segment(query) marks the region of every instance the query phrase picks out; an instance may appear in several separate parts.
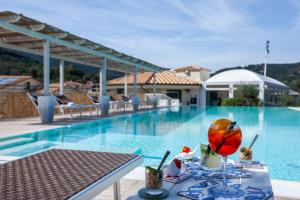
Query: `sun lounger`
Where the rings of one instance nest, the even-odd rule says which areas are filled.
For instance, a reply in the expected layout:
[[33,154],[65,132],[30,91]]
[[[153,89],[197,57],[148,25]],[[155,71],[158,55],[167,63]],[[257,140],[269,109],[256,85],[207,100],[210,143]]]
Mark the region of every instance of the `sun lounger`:
[[95,104],[99,104],[99,96],[89,96],[89,99]]
[[127,102],[133,101],[131,100],[127,97],[125,96],[121,96],[122,101]]
[[[88,108],[95,108],[97,109],[97,113],[98,115],[98,111],[99,105],[89,104],[77,104],[73,102],[67,96],[63,95],[55,95],[58,105],[58,107],[64,115],[66,109],[69,109],[71,112],[71,118],[73,118],[73,114],[72,110],[78,110],[79,108],[80,114],[80,118],[82,115],[82,110]],[[92,114],[90,110],[90,115]]]
[[27,95],[38,111],[39,111],[38,106],[38,98],[37,100],[38,96],[38,95],[31,93],[27,92]]
[[5,163],[0,165],[0,172],[1,176],[0,181],[0,199],[10,200],[21,199],[37,199],[41,200],[46,199],[56,200],[67,199],[73,199],[80,200],[92,199],[108,187],[113,184],[115,200],[120,200],[120,189],[119,180],[129,172],[143,163],[143,157],[139,155],[129,154],[110,153],[72,150],[54,149]]

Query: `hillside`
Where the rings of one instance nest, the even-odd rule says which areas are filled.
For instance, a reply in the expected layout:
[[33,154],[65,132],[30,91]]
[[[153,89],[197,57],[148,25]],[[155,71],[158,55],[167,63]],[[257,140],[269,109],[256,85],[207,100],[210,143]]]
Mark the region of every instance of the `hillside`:
[[[0,48],[0,75],[29,75],[33,77],[38,80],[42,80],[43,76],[42,57],[17,52]],[[79,82],[84,83],[87,81],[91,80],[97,83],[99,79],[98,74],[99,69],[83,65],[70,63],[66,62],[65,65],[65,81],[70,80]],[[51,78],[50,76],[51,82],[58,82],[59,78],[59,61],[57,60],[51,59],[50,69]],[[119,77],[123,75],[122,73],[109,71],[107,74],[107,78],[108,80]]]
[[[288,85],[293,90],[300,92],[300,63],[291,63],[289,64],[268,64],[267,73],[268,76],[278,80]],[[241,66],[225,68],[219,70],[212,74],[212,76],[224,71],[226,71],[232,69],[247,69],[258,73],[263,74],[263,68],[264,70],[263,64],[256,64],[254,65],[249,65],[242,67]]]
[[[17,52],[0,48],[0,75],[28,75],[32,76],[38,80],[42,80],[43,74],[42,61],[42,57]],[[283,82],[289,86],[293,90],[300,92],[300,63],[292,63],[288,64],[268,64],[268,70],[267,74],[271,77]],[[70,80],[79,82],[84,83],[87,81],[91,80],[97,83],[99,79],[98,74],[98,69],[90,67],[83,65],[68,63],[66,61],[65,74],[65,80]],[[256,72],[263,74],[263,64],[256,64],[254,65],[248,65],[243,67],[239,66],[221,69],[212,74],[212,76],[223,71],[233,69],[244,68]],[[51,82],[58,82],[59,78],[59,70],[58,66],[59,64],[58,60],[51,60]],[[107,79],[109,80],[115,78],[119,77],[124,75],[122,73],[109,71]]]

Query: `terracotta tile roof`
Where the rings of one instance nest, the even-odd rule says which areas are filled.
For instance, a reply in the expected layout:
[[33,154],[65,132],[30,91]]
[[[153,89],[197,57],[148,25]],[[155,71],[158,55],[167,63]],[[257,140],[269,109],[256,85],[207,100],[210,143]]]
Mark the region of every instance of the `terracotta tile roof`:
[[176,72],[180,72],[191,71],[199,71],[203,70],[208,71],[212,71],[206,68],[195,65],[189,65],[191,66],[187,66],[174,69]]
[[[156,73],[156,84],[159,85],[200,85],[200,83],[196,81],[192,80],[188,78],[176,76],[176,72],[172,71],[166,71],[162,72]],[[138,73],[137,79],[137,83],[146,85],[149,84],[153,84],[154,81],[153,72],[145,72],[143,73]],[[123,85],[125,82],[125,77],[121,77],[121,78],[114,79],[106,82],[109,85]],[[134,77],[133,74],[127,76],[127,84],[132,85],[134,81]]]

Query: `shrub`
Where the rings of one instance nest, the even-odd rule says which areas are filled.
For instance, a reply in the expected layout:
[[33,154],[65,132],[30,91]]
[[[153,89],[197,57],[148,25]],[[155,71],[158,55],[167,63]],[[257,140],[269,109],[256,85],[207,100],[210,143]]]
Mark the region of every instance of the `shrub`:
[[239,98],[232,98],[228,99],[222,99],[221,105],[224,106],[239,106],[243,105],[243,100]]
[[281,96],[277,96],[277,104],[280,106],[300,106],[300,99],[299,95],[298,97],[286,95],[279,95]]
[[253,106],[260,106],[262,104],[260,100],[261,99],[255,98],[251,98],[249,99],[248,100],[248,104],[244,104],[244,105]]

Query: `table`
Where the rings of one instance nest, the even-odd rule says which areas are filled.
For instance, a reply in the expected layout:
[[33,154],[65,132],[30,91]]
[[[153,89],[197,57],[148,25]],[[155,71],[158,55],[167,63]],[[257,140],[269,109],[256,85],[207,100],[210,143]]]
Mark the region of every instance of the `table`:
[[[240,180],[242,185],[255,187],[256,188],[267,188],[272,191],[272,188],[269,175],[267,166],[264,166],[263,169],[249,169],[249,170],[251,174],[251,178],[233,179],[228,180],[232,183],[240,183]],[[180,183],[176,184],[174,184],[164,181],[163,185],[163,189],[164,188],[169,191],[169,196],[165,199],[168,200],[187,200],[187,198],[183,197],[177,195],[177,192],[186,190],[190,187],[200,182],[199,180],[195,180],[192,177]],[[137,196],[139,195],[135,195],[135,196],[128,197],[127,200],[141,200],[143,199]],[[271,200],[275,198],[271,196],[272,197],[266,198]]]

